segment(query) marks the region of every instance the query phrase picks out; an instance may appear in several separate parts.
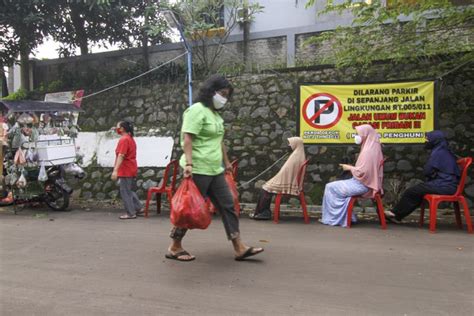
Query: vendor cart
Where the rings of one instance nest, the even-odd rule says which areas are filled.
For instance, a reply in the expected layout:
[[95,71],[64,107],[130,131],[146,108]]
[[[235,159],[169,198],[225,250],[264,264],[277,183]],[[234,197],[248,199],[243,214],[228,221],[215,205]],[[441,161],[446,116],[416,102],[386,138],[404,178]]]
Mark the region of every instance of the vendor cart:
[[2,115],[0,134],[2,145],[0,149],[0,167],[3,171],[1,181],[3,199],[0,204],[21,204],[35,202],[44,202],[51,208],[55,210],[64,210],[68,208],[69,200],[72,190],[65,180],[65,171],[72,169],[78,174],[84,175],[84,171],[74,164],[74,168],[70,167],[76,162],[76,152],[75,139],[79,129],[77,125],[78,112],[84,112],[73,104],[36,101],[10,101],[0,100],[0,111]]

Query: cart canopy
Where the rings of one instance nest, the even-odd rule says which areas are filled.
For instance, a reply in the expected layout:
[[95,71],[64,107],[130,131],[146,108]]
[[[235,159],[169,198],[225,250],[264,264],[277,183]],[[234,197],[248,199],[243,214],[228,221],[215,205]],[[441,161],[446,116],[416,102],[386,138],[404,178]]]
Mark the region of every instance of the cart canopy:
[[41,101],[29,101],[31,100],[14,101],[0,100],[0,110],[10,113],[27,112],[84,112],[83,110],[70,103],[47,102]]

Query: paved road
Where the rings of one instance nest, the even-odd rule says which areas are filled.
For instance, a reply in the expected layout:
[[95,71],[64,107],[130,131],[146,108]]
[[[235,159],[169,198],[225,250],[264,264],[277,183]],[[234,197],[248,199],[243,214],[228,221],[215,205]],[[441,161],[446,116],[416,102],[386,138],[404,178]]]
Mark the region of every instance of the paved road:
[[474,255],[473,248],[474,236],[458,230],[452,225],[441,225],[437,234],[429,234],[427,228],[419,229],[414,225],[402,227],[390,226],[387,231],[380,230],[376,222],[365,222],[348,229],[327,227],[313,221],[307,226],[299,218],[285,219],[278,225],[268,222],[255,222],[245,218],[240,222],[244,239],[253,245],[265,247],[265,251],[258,259],[247,262],[234,262],[230,244],[225,239],[223,227],[217,218],[207,231],[191,231],[184,245],[198,257],[193,263],[183,263],[166,260],[164,256],[168,243],[169,220],[164,215],[120,222],[117,211],[98,210],[87,212],[78,209],[68,213],[46,213],[38,209],[14,215],[4,211],[0,211],[0,287],[2,315],[295,315],[472,315],[474,310]]

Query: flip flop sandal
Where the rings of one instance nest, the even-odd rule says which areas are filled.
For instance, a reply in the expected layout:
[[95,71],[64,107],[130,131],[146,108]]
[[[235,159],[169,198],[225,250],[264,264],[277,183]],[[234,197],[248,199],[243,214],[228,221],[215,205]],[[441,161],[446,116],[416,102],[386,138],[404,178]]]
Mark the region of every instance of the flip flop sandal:
[[256,249],[253,247],[249,247],[244,253],[240,255],[235,257],[235,260],[238,261],[242,261],[249,257],[256,255],[264,251],[263,247],[260,251],[257,251],[255,252]]
[[131,216],[127,214],[128,215],[123,215],[119,216],[119,219],[123,220],[130,219],[136,219],[137,216],[135,216],[137,215]]
[[168,259],[180,261],[185,262],[191,261],[195,260],[195,257],[191,257],[190,259],[180,259],[180,257],[185,256],[191,256],[191,254],[184,250],[173,255],[171,252],[169,252],[164,256]]

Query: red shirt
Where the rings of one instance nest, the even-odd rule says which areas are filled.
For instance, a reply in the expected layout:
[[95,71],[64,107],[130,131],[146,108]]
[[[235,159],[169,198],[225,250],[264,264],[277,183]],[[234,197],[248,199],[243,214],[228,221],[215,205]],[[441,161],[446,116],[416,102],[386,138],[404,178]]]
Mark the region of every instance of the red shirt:
[[136,157],[136,144],[134,139],[128,134],[124,134],[120,139],[117,146],[116,151],[116,158],[120,154],[124,155],[123,161],[118,170],[118,177],[136,177],[138,172]]

